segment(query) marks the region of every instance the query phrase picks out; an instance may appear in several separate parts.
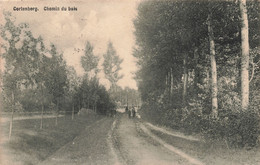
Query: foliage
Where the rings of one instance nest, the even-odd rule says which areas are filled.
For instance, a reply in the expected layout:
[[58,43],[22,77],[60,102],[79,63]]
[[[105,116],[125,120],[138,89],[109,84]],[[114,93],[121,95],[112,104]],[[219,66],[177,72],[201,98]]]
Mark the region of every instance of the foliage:
[[[251,1],[247,3],[249,28],[250,56],[250,72],[252,79],[250,83],[250,110],[244,111],[241,110],[241,66],[241,28],[239,4],[232,1],[155,1],[142,1],[138,8],[138,15],[134,22],[136,41],[137,45],[133,54],[138,60],[137,62],[139,69],[136,74],[136,78],[140,81],[138,87],[143,103],[142,110],[147,119],[162,124],[168,125],[176,129],[180,129],[187,133],[201,133],[211,139],[218,138],[226,140],[232,146],[253,146],[257,144],[257,136],[259,136],[259,78],[259,52],[257,49],[259,41],[259,20],[259,14],[256,12],[259,8],[259,1]],[[212,118],[211,102],[212,92],[211,83],[209,41],[207,23],[207,19],[210,14],[214,37],[218,78],[217,82],[218,94],[218,118]],[[184,89],[184,79],[186,67],[188,71],[188,78],[186,104],[182,104],[182,97]],[[187,60],[187,65],[183,64],[185,59]]]
[[97,68],[98,62],[99,60],[97,56],[94,56],[93,51],[93,47],[90,43],[88,40],[85,48],[85,55],[81,57],[81,64],[85,71],[86,72],[89,74],[92,70],[95,70],[95,74],[97,74],[98,70]]
[[[99,80],[96,76],[98,72],[97,66],[99,59],[93,53],[93,46],[88,42],[87,42],[84,55],[81,60],[82,66],[86,72],[83,78],[78,76],[74,68],[67,65],[63,57],[63,55],[54,44],[50,44],[50,50],[45,47],[43,38],[41,36],[37,37],[33,36],[28,24],[24,23],[17,25],[14,17],[9,13],[4,12],[5,20],[4,24],[1,27],[1,38],[3,41],[1,44],[1,57],[3,57],[5,61],[5,66],[4,73],[0,76],[3,80],[3,94],[1,91],[1,98],[3,101],[5,107],[5,111],[11,111],[14,105],[15,110],[24,111],[32,111],[44,113],[49,110],[57,114],[58,114],[61,109],[70,112],[74,109],[75,113],[87,105],[98,113],[105,114],[115,108],[115,104],[110,97],[105,87],[99,84]],[[89,73],[94,70],[94,75],[90,79]],[[16,96],[12,99],[12,93]]]
[[121,69],[121,67],[120,66],[123,61],[117,54],[115,49],[112,43],[113,42],[109,42],[108,44],[107,51],[103,56],[104,57],[103,68],[106,77],[110,82],[112,87],[114,87],[118,81],[119,80],[124,76],[118,73]]

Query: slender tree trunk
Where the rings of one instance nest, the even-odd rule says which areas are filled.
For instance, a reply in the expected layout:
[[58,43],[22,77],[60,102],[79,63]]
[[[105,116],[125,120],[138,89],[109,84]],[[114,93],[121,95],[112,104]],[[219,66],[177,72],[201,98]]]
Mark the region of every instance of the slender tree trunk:
[[78,99],[79,105],[79,112],[81,108],[81,103],[80,98]]
[[168,88],[168,71],[165,77],[165,81],[166,89]]
[[59,125],[58,124],[58,120],[59,110],[59,98],[57,101],[57,110],[56,115],[55,126]]
[[128,106],[128,90],[127,92],[127,108]]
[[215,118],[217,118],[218,114],[218,105],[217,96],[218,92],[217,81],[217,70],[215,56],[215,46],[213,30],[211,23],[211,13],[208,17],[207,24],[208,22],[208,31],[210,46],[210,50],[211,68],[211,84],[212,102],[212,116]]
[[167,91],[168,89],[169,100],[171,97],[170,98],[171,94],[171,73],[169,69],[168,76],[168,88]]
[[174,69],[170,68],[170,74],[171,76],[170,75],[171,79],[170,83],[171,81],[170,86],[170,90],[171,98],[172,98],[174,86],[173,79],[173,70]]
[[194,53],[195,64],[194,73],[194,90],[196,93],[197,94],[199,90],[198,86],[200,73],[198,67],[198,56],[199,58],[198,54],[198,50],[199,49],[195,48]]
[[79,110],[78,108],[78,114],[77,112],[78,116],[80,111],[81,107],[80,103],[81,105],[80,98],[78,98],[79,106],[78,105]]
[[88,103],[87,108],[90,109],[90,96],[88,96]]
[[241,52],[242,50],[241,57],[241,96],[242,110],[247,110],[249,105],[249,46],[248,27],[248,20],[246,4],[246,0],[239,0],[240,9],[241,19]]
[[96,112],[96,102],[95,100],[93,104],[95,105],[93,105],[94,109],[93,107],[94,112]]
[[88,103],[87,107],[86,106],[85,93],[83,91],[82,98],[83,106],[82,104],[83,108],[85,108],[89,108],[89,104]]
[[97,99],[95,102],[95,111],[97,114]]
[[164,94],[166,94],[167,96],[168,92],[168,71],[167,74],[165,76],[165,85]]
[[74,103],[73,101],[72,110],[72,120],[74,120],[74,112],[75,110]]
[[43,116],[44,108],[43,101],[41,101],[41,120],[40,129],[44,128],[43,127]]
[[183,61],[184,71],[184,75],[183,90],[183,96],[182,101],[183,99],[183,105],[186,105],[186,101],[187,91],[188,77],[187,61],[187,54],[185,54],[184,57]]
[[44,110],[43,97],[44,97],[43,94],[42,83],[41,85],[41,93],[42,97],[41,102],[41,120],[40,129],[44,128],[43,127],[43,114]]
[[119,95],[120,107],[122,104],[122,98],[121,93],[122,91],[120,89]]
[[10,141],[12,133],[13,122],[14,110],[15,103],[14,100],[14,94],[12,90],[12,111],[10,123],[9,134],[9,141]]

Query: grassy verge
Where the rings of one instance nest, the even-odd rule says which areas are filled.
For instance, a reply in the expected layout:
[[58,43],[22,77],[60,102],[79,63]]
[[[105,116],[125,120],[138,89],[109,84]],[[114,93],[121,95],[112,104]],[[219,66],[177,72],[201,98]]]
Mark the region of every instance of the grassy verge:
[[[84,116],[78,116],[72,121],[70,116],[60,117],[58,121],[58,126],[55,126],[55,118],[44,119],[44,127],[40,131],[40,119],[34,119],[14,121],[13,129],[13,133],[10,142],[6,140],[2,140],[1,145],[1,159],[0,164],[23,164],[25,165],[36,164],[44,160],[54,153],[58,149],[72,140],[88,125],[102,118],[103,117],[93,114],[89,114]],[[9,127],[8,123],[6,123],[1,126],[2,139],[7,139]]]
[[241,165],[247,164],[254,165],[259,165],[260,163],[260,149],[258,148],[254,148],[250,150],[234,148],[230,149],[222,142],[215,141],[207,142],[200,142],[190,141],[186,139],[171,136],[158,131],[152,130],[152,134],[153,133],[162,139],[166,142],[183,151],[186,153],[199,159],[203,162],[208,165],[228,164]]

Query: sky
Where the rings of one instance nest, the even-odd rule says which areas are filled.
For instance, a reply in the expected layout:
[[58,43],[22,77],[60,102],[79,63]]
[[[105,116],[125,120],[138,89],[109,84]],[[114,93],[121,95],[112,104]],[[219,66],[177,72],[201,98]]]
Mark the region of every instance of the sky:
[[[101,69],[103,60],[102,56],[106,51],[108,42],[111,41],[115,48],[117,53],[123,60],[121,73],[125,76],[117,83],[122,87],[128,87],[137,89],[136,83],[133,78],[133,74],[137,68],[135,63],[136,59],[132,56],[133,48],[135,44],[134,29],[133,21],[136,17],[139,0],[106,0],[64,1],[27,1],[22,1],[0,2],[0,10],[12,11],[12,15],[16,17],[16,23],[28,22],[34,37],[42,36],[47,47],[52,43],[56,45],[59,51],[63,53],[64,57],[67,62],[67,65],[73,66],[76,70],[78,75],[82,76],[84,72],[80,62],[80,58],[84,53],[85,44],[88,40],[94,47],[94,54],[101,58],[99,66]],[[39,11],[14,11],[14,7],[37,7]],[[109,82],[104,77],[104,73],[99,73],[100,82],[107,87],[109,87]],[[59,11],[44,11],[44,7],[49,7],[59,8]],[[77,11],[68,11],[68,6],[77,8]],[[66,7],[67,11],[61,11],[61,7]],[[75,51],[75,49],[79,49],[81,51]],[[0,19],[4,19],[2,15]]]

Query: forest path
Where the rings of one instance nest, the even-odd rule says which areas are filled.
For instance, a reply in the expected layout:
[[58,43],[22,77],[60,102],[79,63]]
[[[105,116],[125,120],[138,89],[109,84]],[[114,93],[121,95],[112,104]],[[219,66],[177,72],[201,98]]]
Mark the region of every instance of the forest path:
[[[197,137],[189,136],[166,127],[156,126],[137,118],[128,118],[128,115],[124,113],[119,113],[114,117],[109,117],[93,114],[89,114],[82,116],[78,116],[72,121],[70,116],[59,119],[59,127],[54,127],[55,120],[50,118],[44,120],[44,129],[39,131],[40,119],[22,120],[18,120],[14,122],[14,132],[10,144],[6,143],[1,144],[10,158],[4,158],[0,152],[1,159],[13,161],[16,163],[6,163],[2,161],[2,165],[16,164],[22,165],[29,164],[52,165],[66,164],[64,165],[146,165],[200,165],[205,164],[209,165],[228,164],[259,164],[260,151],[256,149],[247,151],[239,149],[228,149],[218,144],[204,142],[198,135]],[[8,135],[8,124],[5,124],[3,135]]]
[[177,149],[172,150],[173,146],[154,138],[154,136],[142,122],[137,119],[128,118],[126,114],[120,114],[113,118],[104,118],[88,126],[76,137],[70,142],[62,147],[47,159],[39,164],[41,165],[68,164],[85,164],[116,165],[120,164],[125,165],[176,165],[199,164],[203,164],[182,152]]
[[183,152],[177,149],[173,149],[174,147],[166,143],[156,136],[150,132],[148,128],[140,121],[137,119],[128,118],[126,114],[123,114],[118,120],[113,136],[113,141],[115,149],[121,164],[138,165],[147,165],[145,164],[154,165],[172,165],[203,164],[195,159],[189,156]]

